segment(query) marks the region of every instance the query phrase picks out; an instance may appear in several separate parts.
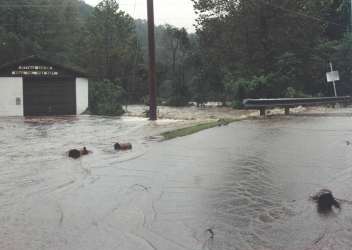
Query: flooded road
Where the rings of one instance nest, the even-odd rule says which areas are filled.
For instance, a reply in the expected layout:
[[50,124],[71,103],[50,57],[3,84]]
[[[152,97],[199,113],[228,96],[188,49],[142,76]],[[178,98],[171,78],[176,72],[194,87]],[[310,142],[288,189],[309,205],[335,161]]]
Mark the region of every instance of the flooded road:
[[[293,117],[237,122],[225,127],[214,128],[186,137],[164,142],[151,141],[145,138],[146,131],[152,126],[149,121],[136,118],[119,119],[88,117],[76,119],[44,120],[0,119],[0,249],[13,250],[61,249],[84,250],[97,249],[146,250],[165,249],[214,250],[255,249],[259,250],[274,249],[352,249],[352,243],[352,173],[352,147],[345,142],[352,139],[352,121],[350,117]],[[343,199],[341,212],[327,216],[318,215],[314,204],[309,200],[309,196],[322,188],[330,188],[338,198]],[[65,153],[68,149],[85,145],[95,153],[78,160],[68,159]],[[113,141],[132,141],[134,148],[131,152],[116,153],[112,150]]]

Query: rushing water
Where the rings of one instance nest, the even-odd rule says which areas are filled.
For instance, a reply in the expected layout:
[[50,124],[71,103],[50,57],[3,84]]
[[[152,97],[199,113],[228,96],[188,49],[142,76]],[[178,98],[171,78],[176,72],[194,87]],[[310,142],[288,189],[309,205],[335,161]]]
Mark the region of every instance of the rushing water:
[[[148,121],[140,119],[89,118],[44,120],[0,119],[0,249],[13,250],[36,249],[70,249],[74,250],[101,249],[119,249],[123,250],[154,249],[170,250],[177,249],[201,250],[268,249],[352,249],[352,183],[352,148],[346,141],[352,140],[352,121],[350,117],[304,117],[278,118],[238,122],[225,127],[214,128],[194,135],[165,142],[150,142],[144,138],[146,128],[151,125]],[[319,215],[309,196],[322,188],[330,188],[338,198],[343,199],[341,212],[325,216]],[[95,152],[79,160],[68,159],[65,152],[70,148],[85,145]],[[129,140],[135,146],[131,152],[117,153],[112,149],[113,142]]]

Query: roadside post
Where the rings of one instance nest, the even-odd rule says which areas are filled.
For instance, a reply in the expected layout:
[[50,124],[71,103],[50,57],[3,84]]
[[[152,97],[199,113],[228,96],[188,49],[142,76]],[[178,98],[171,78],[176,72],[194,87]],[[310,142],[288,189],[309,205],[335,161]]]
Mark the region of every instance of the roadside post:
[[147,0],[148,23],[148,32],[149,54],[149,104],[150,108],[149,113],[150,120],[154,121],[157,120],[156,101],[156,71],[155,66],[156,62],[155,49],[155,42],[154,11],[154,7],[153,0]]
[[327,82],[331,82],[333,83],[334,93],[335,97],[337,97],[336,84],[335,82],[340,80],[339,76],[339,72],[333,70],[333,66],[331,62],[330,63],[330,67],[331,71],[326,73],[327,81]]

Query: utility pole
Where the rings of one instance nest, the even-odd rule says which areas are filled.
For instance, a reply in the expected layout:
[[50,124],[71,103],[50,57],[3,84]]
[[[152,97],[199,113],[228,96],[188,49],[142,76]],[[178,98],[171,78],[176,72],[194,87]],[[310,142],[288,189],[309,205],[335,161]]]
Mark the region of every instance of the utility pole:
[[154,15],[154,7],[153,0],[147,0],[148,22],[148,31],[149,53],[149,93],[150,91],[149,100],[149,107],[150,105],[149,114],[149,118],[154,121],[157,120],[156,96],[156,71],[155,66],[156,62],[155,49],[155,36]]

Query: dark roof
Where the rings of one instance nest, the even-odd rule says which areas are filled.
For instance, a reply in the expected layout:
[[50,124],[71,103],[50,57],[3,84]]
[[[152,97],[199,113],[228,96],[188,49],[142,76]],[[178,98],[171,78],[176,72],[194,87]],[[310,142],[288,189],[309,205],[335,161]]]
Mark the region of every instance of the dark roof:
[[33,61],[42,62],[40,63],[48,64],[55,67],[60,68],[69,72],[73,73],[73,74],[78,76],[87,77],[87,73],[83,70],[76,67],[69,66],[54,62],[35,55],[33,55],[18,60],[1,65],[0,66],[0,71],[13,67],[18,66],[16,65],[22,64]]

